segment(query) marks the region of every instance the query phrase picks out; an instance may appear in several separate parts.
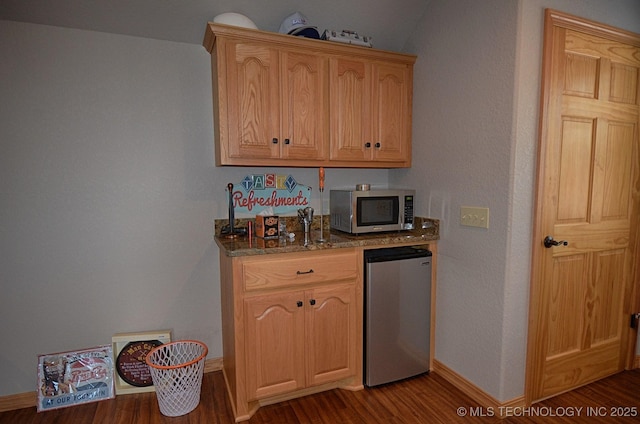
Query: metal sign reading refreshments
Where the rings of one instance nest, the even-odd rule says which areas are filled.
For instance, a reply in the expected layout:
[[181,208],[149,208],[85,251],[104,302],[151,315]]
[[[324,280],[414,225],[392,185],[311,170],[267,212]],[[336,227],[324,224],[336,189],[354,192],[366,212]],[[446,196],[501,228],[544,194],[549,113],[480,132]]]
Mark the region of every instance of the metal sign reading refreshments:
[[298,183],[292,175],[264,174],[251,174],[245,176],[239,185],[241,189],[234,190],[232,195],[233,205],[236,211],[257,214],[266,209],[271,208],[274,214],[280,214],[297,211],[297,209],[310,205],[311,191],[311,187]]

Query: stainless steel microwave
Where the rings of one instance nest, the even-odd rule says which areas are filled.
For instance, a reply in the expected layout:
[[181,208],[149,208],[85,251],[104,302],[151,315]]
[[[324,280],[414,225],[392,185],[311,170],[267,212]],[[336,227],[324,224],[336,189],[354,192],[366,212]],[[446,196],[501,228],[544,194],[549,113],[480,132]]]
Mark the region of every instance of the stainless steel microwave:
[[414,228],[414,202],[415,190],[399,189],[374,189],[365,191],[351,190],[330,190],[330,224],[332,229],[354,234],[391,231],[410,230]]

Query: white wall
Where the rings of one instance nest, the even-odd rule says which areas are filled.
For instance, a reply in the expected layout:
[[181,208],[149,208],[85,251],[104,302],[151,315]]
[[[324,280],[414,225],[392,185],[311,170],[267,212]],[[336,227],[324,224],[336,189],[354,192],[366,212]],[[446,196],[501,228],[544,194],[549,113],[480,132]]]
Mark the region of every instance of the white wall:
[[[227,217],[225,184],[239,182],[245,174],[268,170],[257,168],[218,168],[214,167],[210,56],[202,46],[12,22],[0,21],[0,296],[0,341],[0,396],[33,391],[36,386],[37,355],[110,343],[115,332],[171,329],[175,339],[195,338],[209,345],[209,358],[221,357],[218,249],[213,240],[213,219]],[[386,186],[389,174],[386,170],[326,170],[326,188],[364,182]],[[275,169],[279,173],[291,173],[301,183],[317,187],[317,169]],[[313,195],[314,207],[319,211],[319,199]]]
[[[532,222],[544,8],[549,7],[640,33],[640,3],[636,0],[493,0],[479,2],[475,0],[432,0],[407,49],[419,56],[415,70],[413,146],[417,158],[412,169],[390,171],[390,182],[417,186],[418,209],[432,217],[441,219],[441,239],[439,243],[436,333],[436,358],[501,402],[524,395],[524,382]],[[486,230],[459,226],[460,206],[490,207],[490,228]]]
[[[431,2],[423,22],[418,27],[410,49],[419,56],[415,71],[413,148],[422,166],[406,171],[391,171],[391,179],[420,187],[417,197],[420,209],[425,208],[427,215],[442,219],[438,261],[436,336],[436,358],[497,398],[501,390],[499,372],[503,358],[504,320],[506,280],[505,259],[508,239],[510,154],[512,139],[512,120],[517,18],[517,2],[506,0],[485,2],[448,0]],[[488,230],[459,226],[459,210],[462,205],[490,207],[490,226]]]

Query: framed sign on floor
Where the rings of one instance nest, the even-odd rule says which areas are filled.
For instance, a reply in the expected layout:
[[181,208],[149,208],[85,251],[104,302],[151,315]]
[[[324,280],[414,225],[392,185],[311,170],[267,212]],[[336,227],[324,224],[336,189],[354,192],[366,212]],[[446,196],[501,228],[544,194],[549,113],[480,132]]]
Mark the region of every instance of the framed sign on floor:
[[67,407],[75,405],[113,398],[115,394],[114,387],[114,372],[113,353],[111,344],[80,350],[38,355],[38,397],[37,408],[38,412]]
[[118,333],[113,335],[112,341],[115,369],[115,389],[117,395],[134,393],[138,393],[155,391],[149,368],[145,361],[147,355],[153,348],[166,343],[171,342],[171,335],[169,330],[160,330],[156,331],[152,331],[132,333]]

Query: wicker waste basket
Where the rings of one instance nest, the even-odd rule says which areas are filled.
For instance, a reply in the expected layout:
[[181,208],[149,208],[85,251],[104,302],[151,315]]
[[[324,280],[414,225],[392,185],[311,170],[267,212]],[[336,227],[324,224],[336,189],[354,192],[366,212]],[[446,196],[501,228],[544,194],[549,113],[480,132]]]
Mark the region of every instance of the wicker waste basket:
[[149,367],[156,392],[160,411],[163,415],[173,417],[184,415],[194,410],[200,402],[200,397],[205,358],[208,352],[207,346],[202,342],[191,340],[184,340],[163,344],[150,351],[146,357],[146,362]]

